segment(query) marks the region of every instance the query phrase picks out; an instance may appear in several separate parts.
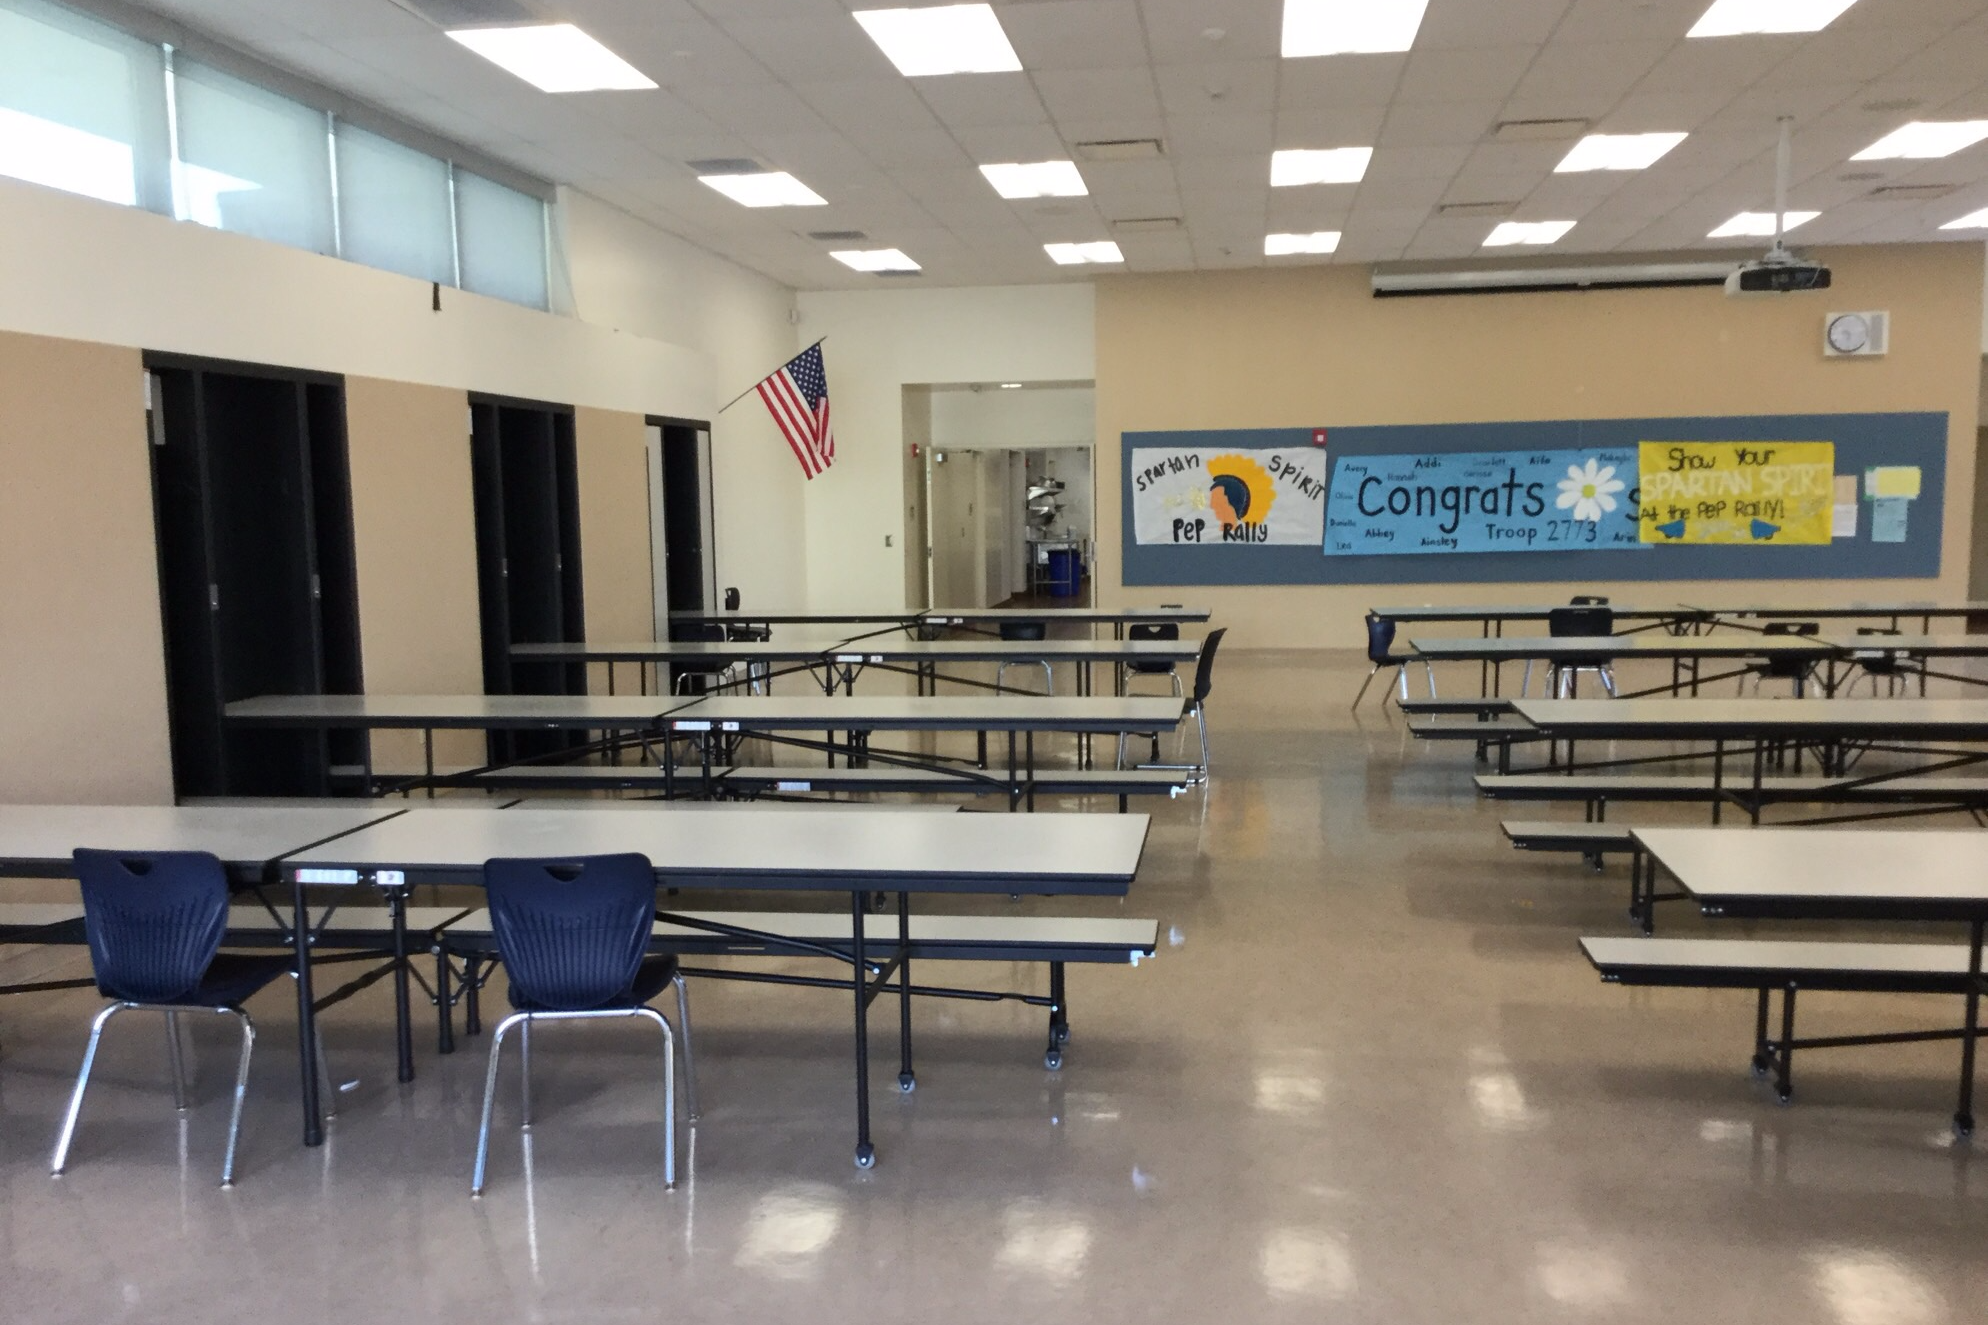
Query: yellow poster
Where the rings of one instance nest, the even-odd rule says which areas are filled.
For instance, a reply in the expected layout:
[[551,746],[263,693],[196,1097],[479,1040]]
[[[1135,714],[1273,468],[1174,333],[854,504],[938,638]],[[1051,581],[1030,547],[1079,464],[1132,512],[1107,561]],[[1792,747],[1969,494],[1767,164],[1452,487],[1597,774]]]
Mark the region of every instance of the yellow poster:
[[1641,442],[1640,447],[1640,540],[1647,544],[1827,544],[1831,541],[1834,482],[1834,447],[1832,442]]

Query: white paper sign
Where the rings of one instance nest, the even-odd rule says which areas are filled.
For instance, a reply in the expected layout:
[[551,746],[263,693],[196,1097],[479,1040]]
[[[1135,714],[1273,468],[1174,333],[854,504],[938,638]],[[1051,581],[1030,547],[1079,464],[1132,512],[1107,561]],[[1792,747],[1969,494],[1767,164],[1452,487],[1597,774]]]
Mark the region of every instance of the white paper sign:
[[1135,451],[1132,477],[1135,541],[1143,545],[1319,545],[1323,544],[1326,453],[1322,447],[1294,447],[1237,451],[1184,448],[1141,448]]

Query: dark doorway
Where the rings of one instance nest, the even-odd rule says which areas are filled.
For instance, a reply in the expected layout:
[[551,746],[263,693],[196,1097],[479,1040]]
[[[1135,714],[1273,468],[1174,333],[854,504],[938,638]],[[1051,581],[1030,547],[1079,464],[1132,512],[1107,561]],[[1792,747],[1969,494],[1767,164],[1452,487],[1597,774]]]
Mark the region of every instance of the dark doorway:
[[709,428],[705,424],[679,420],[651,419],[650,423],[660,429],[665,596],[670,612],[700,612],[714,609],[715,568],[711,563],[711,492],[708,467]]
[[[471,396],[472,459],[485,691],[490,694],[578,694],[586,692],[585,666],[516,661],[510,648],[521,643],[577,642],[584,639],[579,500],[573,411],[570,407],[492,397]],[[554,753],[582,742],[576,733],[491,733],[490,758],[499,761]]]
[[362,690],[356,576],[342,378],[329,375],[168,355],[147,355],[150,433],[175,791],[178,796],[325,796],[332,792],[334,765],[362,763],[365,739],[360,733],[232,729],[222,718],[226,703],[262,694],[356,693]]

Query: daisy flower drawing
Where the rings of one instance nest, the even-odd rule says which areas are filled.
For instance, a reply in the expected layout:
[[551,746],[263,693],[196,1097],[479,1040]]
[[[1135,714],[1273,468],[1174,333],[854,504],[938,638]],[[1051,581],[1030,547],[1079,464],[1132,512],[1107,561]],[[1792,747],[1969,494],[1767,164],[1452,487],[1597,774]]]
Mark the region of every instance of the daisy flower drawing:
[[1569,465],[1566,476],[1557,483],[1559,494],[1555,505],[1561,510],[1572,508],[1572,519],[1599,523],[1605,513],[1613,512],[1619,505],[1614,495],[1626,487],[1624,482],[1614,477],[1616,472],[1614,466],[1603,466],[1593,457],[1582,466]]

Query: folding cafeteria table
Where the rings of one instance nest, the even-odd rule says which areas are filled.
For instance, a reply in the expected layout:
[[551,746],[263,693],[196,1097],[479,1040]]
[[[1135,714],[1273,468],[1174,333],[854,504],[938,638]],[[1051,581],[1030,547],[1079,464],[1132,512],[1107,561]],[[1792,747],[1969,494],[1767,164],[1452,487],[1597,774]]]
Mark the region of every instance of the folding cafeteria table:
[[[1136,874],[1149,825],[1145,815],[1061,815],[1024,821],[1000,815],[940,815],[857,809],[831,814],[768,809],[748,817],[694,809],[653,815],[602,809],[451,811],[416,808],[286,856],[280,868],[297,885],[349,887],[370,883],[394,890],[420,884],[479,884],[484,861],[498,857],[553,857],[636,852],[653,862],[658,885],[669,888],[847,893],[855,978],[854,1055],[857,1113],[856,1163],[867,1169],[875,1160],[869,1125],[868,1008],[877,995],[895,990],[900,1002],[901,1089],[913,1082],[909,958],[912,893],[1125,897]],[[897,931],[870,943],[866,914],[869,893],[897,894]],[[306,1132],[317,1126],[315,1082],[306,1063]]]
[[[1545,700],[1512,700],[1512,710],[1551,741],[1626,740],[1660,742],[1708,742],[1712,745],[1714,820],[1723,801],[1731,798],[1759,822],[1766,747],[1775,742],[1807,743],[1838,750],[1851,745],[1874,751],[1929,757],[1933,762],[1847,779],[1846,788],[1946,772],[1988,761],[1988,750],[1954,750],[1948,746],[1988,743],[1988,700],[1858,699],[1689,699]],[[1726,746],[1738,742],[1751,757],[1751,791],[1737,793],[1724,785]]]
[[1781,919],[1961,923],[1968,927],[1969,952],[1963,1024],[1958,1032],[1927,1032],[1863,1038],[1870,1043],[1955,1037],[1962,1041],[1961,1075],[1954,1124],[1957,1135],[1968,1137],[1975,1127],[1972,1103],[1982,987],[1984,930],[1988,928],[1988,869],[1984,869],[1984,838],[1979,832],[1778,829],[1737,834],[1715,830],[1638,828],[1634,834],[1645,851],[1677,880],[1708,916]]

